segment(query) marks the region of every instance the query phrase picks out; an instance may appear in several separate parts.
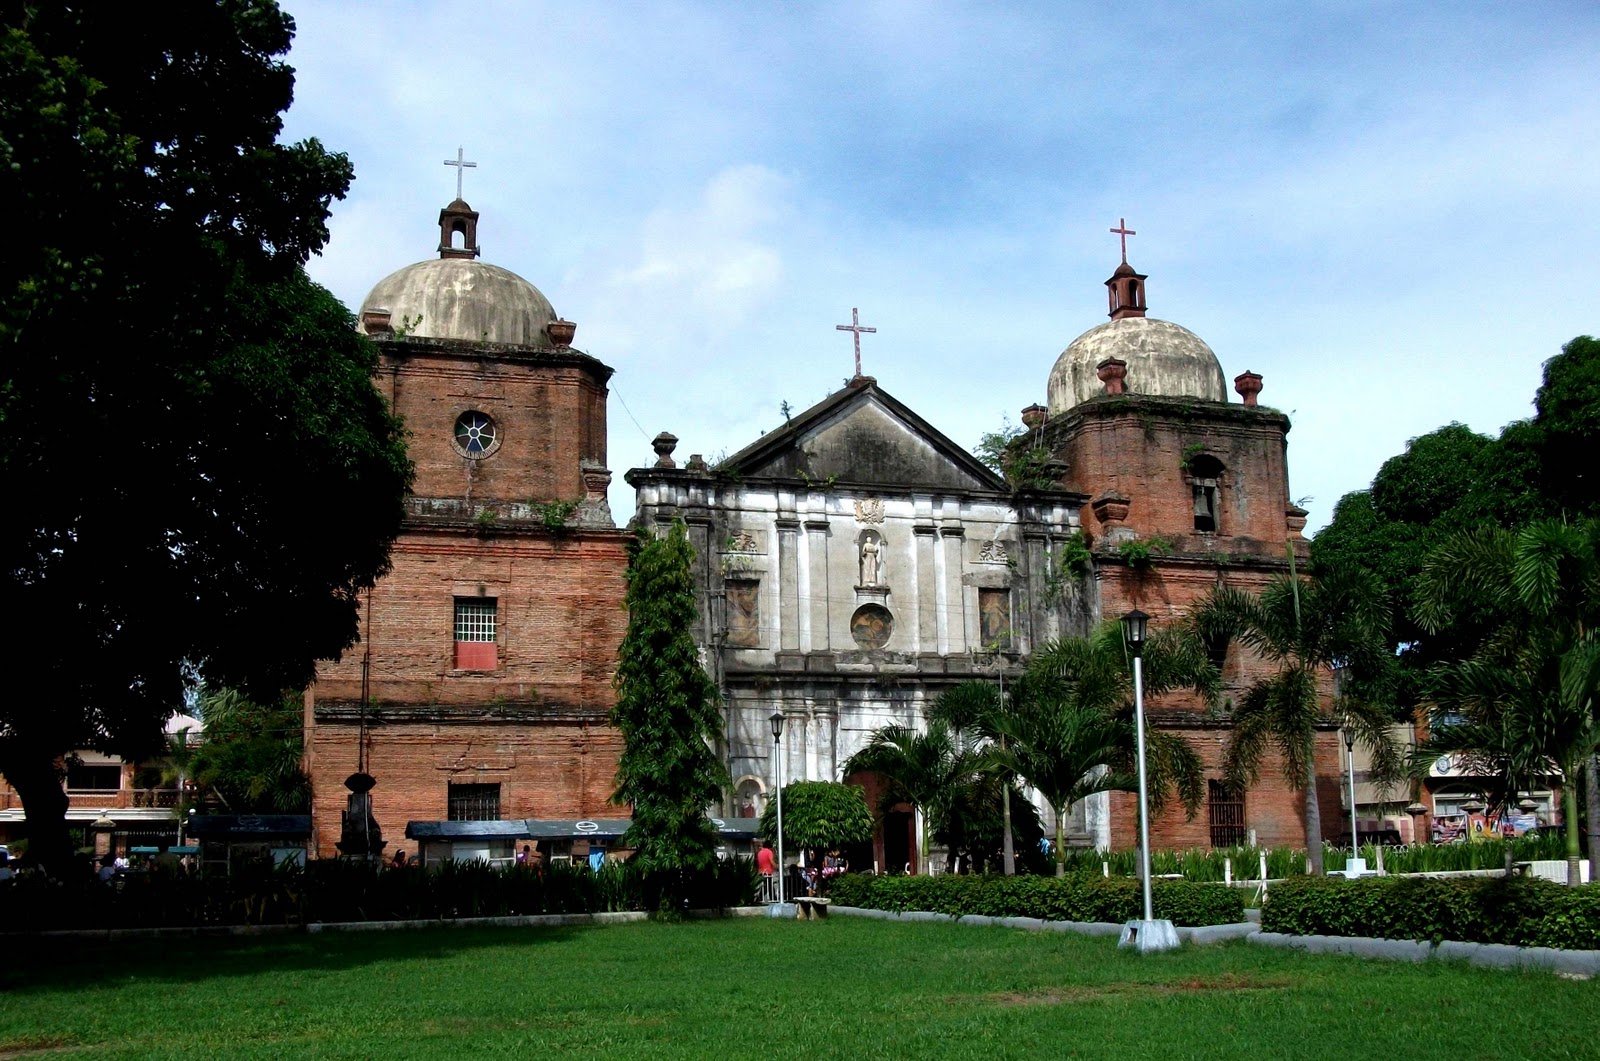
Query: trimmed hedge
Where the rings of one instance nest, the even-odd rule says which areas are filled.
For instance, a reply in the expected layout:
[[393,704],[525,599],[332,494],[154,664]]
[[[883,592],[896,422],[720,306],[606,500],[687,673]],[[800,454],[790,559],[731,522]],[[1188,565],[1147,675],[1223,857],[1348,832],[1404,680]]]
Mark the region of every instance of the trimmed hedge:
[[[1020,916],[1052,920],[1121,923],[1142,917],[1142,896],[1139,881],[1077,875],[1062,877],[976,875],[906,876],[875,876],[850,873],[833,881],[830,896],[839,905],[895,911],[926,911],[956,915]],[[1240,891],[1222,885],[1160,880],[1153,885],[1154,916],[1188,927],[1238,923],[1244,920],[1243,897]]]
[[1600,885],[1570,887],[1532,878],[1381,878],[1350,881],[1311,878],[1278,884],[1269,891],[1262,908],[1262,930],[1287,934],[1373,937],[1396,939],[1473,942],[1578,949],[1600,949]]
[[436,867],[381,868],[375,864],[336,859],[312,861],[305,866],[243,872],[228,876],[187,877],[160,870],[127,876],[112,886],[89,880],[70,883],[41,877],[23,877],[0,885],[0,924],[7,928],[52,929],[297,924],[316,922],[412,920],[660,909],[663,895],[685,895],[693,907],[724,908],[753,903],[757,884],[753,861],[738,857],[683,876],[642,873],[630,863],[606,863],[597,874],[581,863],[552,865],[542,869],[524,866],[494,867],[480,861],[448,862]]

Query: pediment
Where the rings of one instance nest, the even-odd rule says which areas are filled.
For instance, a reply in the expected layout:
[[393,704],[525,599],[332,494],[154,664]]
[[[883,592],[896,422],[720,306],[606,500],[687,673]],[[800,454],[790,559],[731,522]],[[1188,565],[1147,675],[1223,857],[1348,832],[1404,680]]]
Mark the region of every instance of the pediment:
[[750,478],[796,479],[805,482],[833,482],[893,488],[923,488],[945,490],[1003,491],[1007,486],[983,464],[870,381],[857,382],[797,416],[789,424],[729,458],[718,470]]

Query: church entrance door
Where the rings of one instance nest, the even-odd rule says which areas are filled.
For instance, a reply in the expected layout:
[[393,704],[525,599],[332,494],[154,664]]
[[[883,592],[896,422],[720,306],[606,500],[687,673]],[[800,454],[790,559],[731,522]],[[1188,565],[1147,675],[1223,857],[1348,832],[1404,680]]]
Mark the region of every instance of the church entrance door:
[[894,874],[903,874],[908,864],[912,862],[911,835],[913,827],[912,814],[907,811],[892,810],[884,814],[882,828],[883,832],[884,872]]

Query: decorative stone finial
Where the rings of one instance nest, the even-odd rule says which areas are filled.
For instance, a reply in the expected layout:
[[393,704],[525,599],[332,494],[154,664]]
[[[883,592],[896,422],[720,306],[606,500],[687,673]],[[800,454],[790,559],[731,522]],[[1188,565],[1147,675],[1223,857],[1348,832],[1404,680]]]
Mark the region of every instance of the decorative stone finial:
[[1234,378],[1234,387],[1237,393],[1242,397],[1244,405],[1252,408],[1258,404],[1257,397],[1262,389],[1262,375],[1249,371],[1247,371]]
[[1113,491],[1109,491],[1092,500],[1091,506],[1098,521],[1104,525],[1108,525],[1123,522],[1129,514],[1131,502],[1127,496]]
[[654,467],[670,469],[678,467],[671,457],[679,440],[677,436],[663,430],[652,441],[652,446],[658,458]]
[[553,344],[559,348],[566,348],[570,346],[575,336],[576,323],[562,319],[558,319],[547,324],[546,331]]
[[708,471],[708,466],[702,454],[697,454],[691,455],[685,467],[687,471],[703,473]]
[[368,335],[392,335],[393,331],[391,320],[391,311],[385,308],[373,308],[362,313],[361,324],[363,332]]
[[1021,419],[1024,426],[1031,429],[1039,427],[1046,421],[1048,414],[1047,407],[1034,403],[1024,408],[1021,412]]
[[[1308,511],[1300,506],[1291,505],[1286,508],[1286,526],[1291,537],[1300,537],[1307,522]],[[1252,400],[1249,404],[1254,404]]]
[[1106,395],[1119,395],[1125,393],[1125,379],[1127,372],[1127,362],[1121,359],[1112,357],[1101,361],[1097,366],[1097,376],[1104,383]]

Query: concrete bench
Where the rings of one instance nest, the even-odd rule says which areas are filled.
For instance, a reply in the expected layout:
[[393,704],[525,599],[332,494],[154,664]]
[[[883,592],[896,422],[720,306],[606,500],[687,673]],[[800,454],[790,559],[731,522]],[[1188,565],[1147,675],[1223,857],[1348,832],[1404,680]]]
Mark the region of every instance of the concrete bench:
[[796,907],[796,920],[817,920],[826,918],[830,903],[829,899],[817,897],[796,897],[792,900]]

